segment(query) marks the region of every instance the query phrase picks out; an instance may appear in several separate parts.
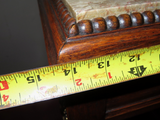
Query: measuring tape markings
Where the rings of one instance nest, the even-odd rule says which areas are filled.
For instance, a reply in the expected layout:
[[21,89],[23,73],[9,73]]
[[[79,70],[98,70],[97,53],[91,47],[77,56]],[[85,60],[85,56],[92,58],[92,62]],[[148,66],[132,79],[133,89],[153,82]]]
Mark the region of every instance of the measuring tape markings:
[[70,63],[60,65],[44,67],[42,68],[16,73],[5,75],[0,76],[0,109],[2,109],[10,107],[39,101],[54,98],[79,92],[97,88],[122,82],[138,78],[143,76],[155,74],[160,71],[160,45],[157,46],[124,52],[113,55],[109,55],[97,58]]

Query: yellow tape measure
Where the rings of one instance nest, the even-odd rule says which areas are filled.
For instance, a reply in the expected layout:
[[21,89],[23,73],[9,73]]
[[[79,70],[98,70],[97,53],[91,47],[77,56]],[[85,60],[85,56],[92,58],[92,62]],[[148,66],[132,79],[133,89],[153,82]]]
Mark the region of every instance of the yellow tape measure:
[[156,45],[151,47],[123,52],[117,54],[109,55],[97,58],[70,63],[58,65],[44,67],[27,71],[19,72],[0,76],[0,109],[3,109],[24,104],[26,104],[44,100],[55,98],[71,94],[89,90],[118,83],[131,80],[145,76],[151,75],[160,72],[160,45]]

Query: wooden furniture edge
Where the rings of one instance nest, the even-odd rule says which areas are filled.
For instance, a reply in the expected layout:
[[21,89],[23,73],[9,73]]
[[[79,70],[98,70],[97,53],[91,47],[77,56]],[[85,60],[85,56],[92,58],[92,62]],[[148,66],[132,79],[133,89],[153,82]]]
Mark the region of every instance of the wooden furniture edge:
[[68,35],[68,37],[71,37],[79,35],[82,36],[87,34],[91,34],[98,33],[106,31],[110,31],[118,29],[126,28],[130,27],[139,26],[147,24],[151,24],[153,23],[160,22],[160,10],[158,9],[153,12],[149,11],[145,11],[142,13],[136,12],[129,14],[131,15],[126,14],[122,14],[117,17],[115,16],[106,16],[106,18],[99,17],[91,20],[82,20],[77,23],[75,19],[75,18],[72,17],[62,1],[63,0],[56,0],[52,3],[55,4],[57,12],[58,13],[62,23],[64,26]]
[[49,65],[57,64],[57,60],[55,59],[57,59],[57,55],[54,43],[53,42],[55,41],[52,41],[53,39],[51,35],[52,35],[50,28],[49,30],[49,25],[47,19],[47,15],[45,14],[44,5],[42,1],[40,0],[36,0],[38,1],[39,11],[40,16],[41,20],[42,28],[43,28],[43,32],[45,43],[47,55]]
[[[160,95],[158,96],[147,99],[144,100],[136,103],[131,104],[127,106],[123,106],[123,107],[111,110],[106,111],[106,115],[105,119],[108,120],[112,120],[110,119],[114,120],[115,118],[115,120],[119,119],[120,120],[122,116],[123,120],[125,118],[126,120],[127,116],[129,115],[125,116],[127,115],[125,114],[130,114],[129,118],[130,117],[133,117],[135,114],[135,113],[131,113],[133,112],[137,112],[136,113],[136,115],[143,114],[141,113],[150,112],[148,111],[153,110],[159,107],[160,107]],[[151,108],[154,106],[156,108]],[[124,117],[126,116],[126,117],[126,118]],[[141,111],[142,110],[144,111]]]
[[[153,45],[160,44],[160,22],[158,22],[150,24],[146,24],[141,26],[137,26],[126,28],[109,31],[102,32],[91,34],[83,35],[79,35],[72,37],[68,37],[65,33],[65,29],[58,16],[59,13],[56,13],[56,10],[55,10],[53,1],[45,0],[44,3],[45,5],[45,9],[48,21],[50,25],[51,34],[53,39],[54,43],[53,43],[56,49],[57,55],[57,63],[62,63],[74,61],[79,60],[106,55],[134,49],[152,46]],[[153,13],[149,12],[146,13],[149,14],[151,13],[152,19],[153,17]],[[159,16],[158,16],[160,12],[158,11],[157,19],[159,20]]]
[[63,47],[60,52],[59,62],[61,63],[64,62],[80,60],[94,57],[98,57],[110,54],[114,54],[125,51],[141,48],[147,47],[155,45],[160,44],[160,23],[155,23],[153,24],[148,25],[141,27],[135,27],[134,29],[130,28],[127,28],[122,30],[118,30],[113,32],[107,33],[98,33],[98,35],[95,35],[87,36],[83,38],[78,38],[73,42],[67,42]]
[[[44,30],[47,34],[50,34],[50,38],[46,38],[45,41],[49,42],[48,45],[49,45],[54,48],[55,48],[56,52],[56,56],[57,60],[59,58],[59,54],[62,48],[65,43],[66,38],[66,34],[64,33],[63,28],[58,21],[55,14],[54,13],[53,9],[51,9],[51,5],[50,5],[48,0],[39,0],[37,1],[43,5],[41,6],[40,6],[42,10],[40,12],[42,13],[40,13],[42,21],[42,25],[46,27],[48,29],[48,33]],[[46,49],[50,50],[48,51],[51,52],[53,51],[47,47],[49,46],[46,46]],[[51,37],[52,39],[52,40],[50,39]]]

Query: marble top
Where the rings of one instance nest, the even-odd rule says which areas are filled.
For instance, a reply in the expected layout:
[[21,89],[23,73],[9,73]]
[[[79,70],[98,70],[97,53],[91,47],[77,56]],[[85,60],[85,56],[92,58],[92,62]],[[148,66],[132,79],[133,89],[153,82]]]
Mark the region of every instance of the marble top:
[[105,18],[105,17],[114,15],[117,16],[121,14],[129,14],[135,12],[139,12],[141,13],[148,10],[153,12],[156,9],[160,9],[160,0],[62,0],[65,5],[72,16],[73,17],[75,18],[77,22],[81,20],[87,19],[91,19],[90,20],[97,17],[101,17]]

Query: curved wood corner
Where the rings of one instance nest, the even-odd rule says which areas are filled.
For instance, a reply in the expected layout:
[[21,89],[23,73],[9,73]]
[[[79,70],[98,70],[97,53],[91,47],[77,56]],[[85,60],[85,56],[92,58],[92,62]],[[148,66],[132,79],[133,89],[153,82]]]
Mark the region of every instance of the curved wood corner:
[[64,4],[61,0],[58,0],[54,1],[54,3],[55,4],[57,9],[56,9],[59,15],[59,17],[61,20],[62,24],[63,24],[67,34],[68,34],[68,37],[76,36],[78,34],[78,30],[76,25],[75,27],[76,23],[76,21],[70,14]]

